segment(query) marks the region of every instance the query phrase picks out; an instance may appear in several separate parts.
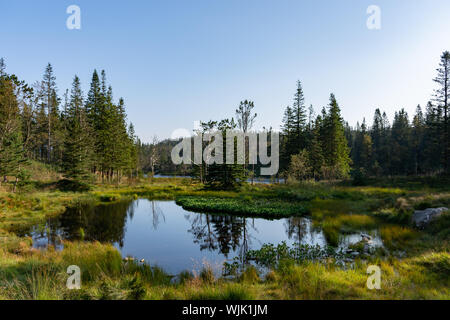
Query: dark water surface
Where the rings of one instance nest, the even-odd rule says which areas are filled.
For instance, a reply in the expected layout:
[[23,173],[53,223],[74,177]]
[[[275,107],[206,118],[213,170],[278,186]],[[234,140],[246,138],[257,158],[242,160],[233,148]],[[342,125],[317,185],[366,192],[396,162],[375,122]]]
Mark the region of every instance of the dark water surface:
[[[216,270],[220,270],[223,262],[245,254],[248,250],[260,248],[263,243],[279,244],[283,241],[290,245],[297,243],[325,246],[326,241],[322,231],[312,228],[309,218],[295,217],[277,220],[269,220],[258,218],[248,218],[225,215],[207,214],[189,212],[176,205],[174,201],[156,201],[142,199],[95,206],[87,205],[77,208],[71,208],[59,217],[48,220],[46,224],[36,226],[24,233],[33,237],[34,247],[45,248],[50,244],[58,249],[62,248],[61,239],[96,241],[112,243],[120,250],[123,256],[131,256],[159,266],[171,273],[177,273],[184,270],[200,270],[206,262]],[[361,240],[360,235],[350,235],[342,239],[342,247]]]

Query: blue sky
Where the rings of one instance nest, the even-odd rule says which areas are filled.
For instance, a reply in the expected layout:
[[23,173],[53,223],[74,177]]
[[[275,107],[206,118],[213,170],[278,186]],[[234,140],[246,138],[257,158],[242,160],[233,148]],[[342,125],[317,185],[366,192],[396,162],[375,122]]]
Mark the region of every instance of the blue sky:
[[[391,120],[395,110],[404,107],[411,115],[418,104],[425,105],[435,87],[433,81],[441,52],[450,49],[450,0],[341,0],[337,1],[263,0],[238,0],[94,1],[76,0],[14,1],[0,0],[0,55],[6,59],[8,70],[30,83],[41,79],[45,65],[50,61],[54,66],[60,94],[69,88],[75,73],[82,79],[83,89],[87,92],[93,69],[105,69],[116,99],[125,98],[129,121],[135,124],[137,134],[146,142],[154,135],[167,139],[177,127],[192,130],[194,121],[231,117],[240,100],[249,99],[254,100],[258,115],[256,126],[279,128],[284,108],[291,103],[297,78],[303,82],[307,105],[312,104],[317,112],[328,103],[329,93],[334,92],[342,109],[342,115],[353,126],[365,116],[370,124],[376,107],[386,110]],[[81,30],[67,30],[66,25],[66,8],[73,3],[81,8]],[[381,30],[370,30],[366,28],[367,7],[373,4],[381,8]]]

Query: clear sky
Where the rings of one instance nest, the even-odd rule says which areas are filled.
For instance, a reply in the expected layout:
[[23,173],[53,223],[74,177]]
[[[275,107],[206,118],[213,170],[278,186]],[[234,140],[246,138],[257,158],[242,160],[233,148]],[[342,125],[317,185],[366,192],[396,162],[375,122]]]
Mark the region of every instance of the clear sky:
[[[136,131],[143,141],[150,141],[153,134],[166,139],[177,127],[192,130],[194,121],[231,117],[240,100],[249,99],[254,100],[258,116],[256,126],[279,128],[284,108],[291,103],[297,78],[303,82],[307,105],[312,104],[317,112],[328,103],[329,93],[334,92],[341,106],[343,116],[353,126],[364,117],[371,123],[375,107],[380,107],[392,118],[394,111],[404,107],[411,115],[418,104],[425,105],[434,89],[433,80],[441,52],[450,49],[450,0],[444,0],[314,0],[163,0],[158,1],[16,0],[0,0],[0,55],[6,59],[8,70],[30,83],[41,79],[46,63],[51,62],[54,66],[60,94],[69,88],[75,73],[81,78],[86,94],[93,69],[105,69],[116,99],[125,98],[129,121],[135,123]],[[69,30],[66,26],[66,8],[73,3],[81,8],[81,30]],[[369,30],[366,25],[368,5],[381,7],[381,30]]]

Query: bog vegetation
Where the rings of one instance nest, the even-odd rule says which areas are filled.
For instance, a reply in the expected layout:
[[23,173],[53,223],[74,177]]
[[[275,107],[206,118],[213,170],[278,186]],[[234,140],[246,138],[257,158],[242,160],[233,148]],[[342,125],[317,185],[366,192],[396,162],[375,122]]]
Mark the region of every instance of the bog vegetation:
[[[307,112],[302,85],[298,82],[292,106],[286,107],[281,130],[281,172],[271,182],[284,178],[283,183],[254,185],[244,181],[257,179],[260,164],[192,165],[174,166],[170,160],[170,150],[178,141],[160,141],[156,138],[148,145],[136,138],[132,124],[127,124],[124,99],[115,100],[104,72],[93,71],[89,92],[84,96],[78,76],[74,77],[72,88],[59,95],[53,68],[50,64],[45,68],[43,79],[31,86],[8,72],[2,58],[0,65],[0,299],[347,299],[364,298],[423,299],[449,299],[450,256],[449,252],[450,216],[446,212],[421,231],[410,222],[414,210],[450,205],[449,174],[450,147],[448,113],[450,52],[443,52],[436,77],[437,89],[424,112],[420,106],[411,120],[405,110],[397,111],[391,125],[386,114],[377,108],[370,128],[364,121],[353,129],[342,119],[336,95],[330,94],[330,104],[316,116],[311,106]],[[321,228],[330,246],[335,248],[343,234],[371,230],[378,231],[384,246],[370,253],[364,252],[364,243],[357,243],[352,248],[359,256],[350,262],[330,248],[294,247],[267,244],[247,254],[252,264],[240,263],[224,265],[224,277],[215,275],[207,265],[197,274],[187,271],[177,275],[169,275],[162,269],[132,260],[124,261],[112,244],[84,241],[81,229],[79,242],[64,242],[64,249],[59,251],[50,246],[47,250],[34,249],[30,238],[17,235],[21,228],[62,213],[67,207],[87,202],[113,202],[124,198],[135,199],[140,197],[175,201],[188,210],[276,219],[281,217],[309,215],[315,228]],[[246,100],[240,103],[233,118],[201,123],[200,131],[235,128],[246,132],[253,129],[255,103]],[[68,290],[65,285],[67,265],[75,264],[84,270],[82,290]],[[382,290],[366,289],[367,265],[380,265],[382,272]],[[155,178],[156,173],[189,175],[194,178]]]

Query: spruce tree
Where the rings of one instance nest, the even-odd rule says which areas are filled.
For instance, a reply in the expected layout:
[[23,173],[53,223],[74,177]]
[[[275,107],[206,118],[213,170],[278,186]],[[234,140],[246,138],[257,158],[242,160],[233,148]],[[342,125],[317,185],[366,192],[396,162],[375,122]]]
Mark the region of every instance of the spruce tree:
[[425,119],[424,142],[423,141],[424,149],[424,170],[428,173],[436,173],[442,170],[442,166],[441,158],[442,152],[442,147],[440,143],[441,136],[440,134],[441,118],[440,113],[440,109],[435,107],[430,100],[427,105],[426,110]]
[[416,109],[416,113],[414,116],[412,123],[412,130],[411,134],[412,134],[411,140],[413,168],[413,173],[417,175],[417,174],[424,173],[424,145],[425,123],[425,119],[420,105],[418,105]]
[[15,76],[8,76],[4,69],[4,62],[1,63],[3,64],[0,78],[0,177],[5,181],[7,180],[6,176],[15,176],[14,191],[18,180],[21,175],[26,159],[24,153],[22,136],[21,131],[21,126],[20,111],[15,90],[17,85],[17,81],[15,81]]
[[292,148],[295,155],[301,150],[305,148],[307,144],[306,141],[306,115],[305,102],[303,90],[302,86],[300,81],[297,81],[297,88],[294,96],[294,100],[292,109],[293,117],[293,121],[292,125],[293,131],[293,137],[292,141],[293,145]]
[[322,177],[322,171],[325,163],[321,141],[322,140],[320,135],[322,123],[322,119],[320,115],[316,118],[314,126],[312,130],[312,138],[308,148],[309,164],[311,170],[311,174],[313,178],[317,180]]
[[331,178],[345,178],[349,175],[351,160],[349,154],[350,152],[344,131],[344,125],[340,113],[340,109],[334,94],[331,94],[329,108],[325,118],[324,117],[323,132],[323,150],[325,158],[325,162],[328,169],[328,176]]
[[287,106],[284,112],[281,129],[281,137],[280,168],[283,172],[287,169],[292,155],[295,154],[295,150],[293,147],[295,142],[294,135],[294,130],[293,126],[294,122],[294,116],[292,108],[289,106]]
[[87,180],[89,176],[93,150],[93,144],[91,138],[91,129],[87,117],[86,110],[83,104],[83,96],[79,79],[76,75],[72,85],[70,101],[67,113],[67,135],[65,141],[65,147],[63,167],[65,176],[68,178],[78,181],[83,181]]
[[395,114],[391,132],[391,138],[390,142],[391,152],[391,173],[398,175],[404,175],[412,172],[412,168],[411,153],[410,142],[411,144],[410,133],[410,126],[407,112],[403,108],[399,112],[395,112]]
[[59,134],[60,128],[61,130],[59,118],[60,119],[58,106],[59,104],[59,99],[57,95],[56,77],[55,77],[52,65],[49,62],[45,70],[42,82],[42,94],[43,104],[45,105],[47,112],[47,160],[49,163],[53,161],[54,152],[58,145],[62,142],[57,138],[62,138]]
[[438,106],[436,107],[440,109],[439,113],[443,116],[441,123],[440,128],[440,133],[441,137],[440,139],[443,152],[442,153],[442,160],[444,171],[448,174],[450,174],[450,131],[449,116],[448,112],[450,100],[450,51],[445,51],[441,57],[439,68],[437,69],[438,75],[434,80],[439,86],[435,93],[435,101]]

